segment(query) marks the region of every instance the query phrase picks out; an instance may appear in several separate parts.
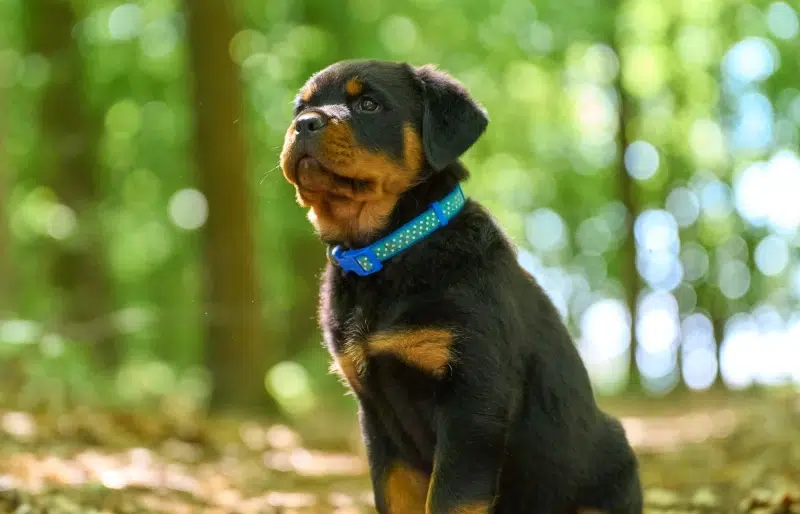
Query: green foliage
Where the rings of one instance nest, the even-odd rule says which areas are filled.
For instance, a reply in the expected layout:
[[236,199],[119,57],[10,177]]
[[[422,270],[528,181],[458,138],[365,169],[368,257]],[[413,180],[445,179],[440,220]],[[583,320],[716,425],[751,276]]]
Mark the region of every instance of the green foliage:
[[[319,271],[324,253],[276,164],[295,91],[313,71],[341,58],[366,57],[437,63],[464,82],[488,109],[492,120],[486,135],[464,158],[473,175],[465,190],[486,204],[529,258],[548,290],[561,290],[564,316],[578,337],[586,308],[604,297],[623,298],[621,249],[626,206],[619,202],[620,131],[656,150],[656,165],[634,181],[638,210],[698,211],[679,227],[684,278],[671,285],[682,319],[694,312],[706,313],[718,330],[731,315],[766,305],[786,319],[797,310],[800,288],[797,227],[781,231],[744,219],[731,190],[748,165],[787,149],[798,152],[800,36],[791,32],[791,12],[797,21],[797,5],[763,0],[688,0],[671,2],[574,0],[564,2],[403,0],[235,1],[241,29],[228,48],[239,69],[246,105],[242,123],[247,130],[251,192],[256,199],[257,241],[267,345],[275,345],[284,361],[268,373],[265,384],[282,402],[297,401],[298,410],[308,410],[330,395],[349,405],[330,375],[314,318]],[[103,258],[115,294],[110,317],[98,312],[97,326],[120,335],[128,364],[119,373],[122,395],[133,400],[173,387],[202,360],[202,322],[215,308],[203,303],[200,240],[206,207],[197,193],[190,141],[194,119],[187,83],[185,24],[180,2],[167,0],[72,2],[80,20],[72,32],[84,65],[86,110],[100,127],[95,184],[102,198],[94,212],[105,245]],[[59,69],[25,47],[24,0],[0,0],[0,98],[5,105],[5,140],[0,167],[9,170],[9,189],[0,191],[12,239],[7,251],[13,264],[14,289],[0,294],[11,299],[12,309],[0,313],[0,327],[28,319],[59,327],[57,295],[45,270],[52,260],[46,245],[81,248],[83,220],[64,204],[48,181],[41,151],[50,144],[36,114],[44,87],[59,78]],[[758,148],[736,148],[731,130],[743,87],[770,101],[769,140]],[[723,71],[732,46],[746,38],[759,38],[774,62],[774,73],[738,87]],[[91,341],[63,341],[64,355],[32,357],[39,376],[88,377],[90,364],[76,348]],[[771,276],[758,267],[757,246],[772,233],[788,248],[789,261]],[[591,361],[599,387],[615,390],[629,358],[618,352]],[[750,278],[742,294],[727,293],[720,281],[735,282],[729,264],[741,262]],[[650,384],[652,390],[669,389],[676,381],[677,367],[672,365],[668,387]],[[705,262],[707,269],[692,277],[688,268]],[[621,98],[630,106],[624,118],[617,116]],[[12,346],[0,337],[0,354],[8,355]],[[189,387],[202,403],[204,387]],[[658,288],[646,282],[643,294]],[[153,385],[136,392],[137,383]]]

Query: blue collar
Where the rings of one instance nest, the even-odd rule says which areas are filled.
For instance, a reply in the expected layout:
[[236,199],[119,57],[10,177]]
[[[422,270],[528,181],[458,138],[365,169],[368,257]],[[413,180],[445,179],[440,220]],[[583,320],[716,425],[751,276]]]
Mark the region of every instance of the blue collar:
[[344,250],[338,245],[329,252],[329,257],[345,271],[351,271],[360,276],[366,276],[377,272],[382,269],[382,262],[405,250],[446,224],[457,215],[465,204],[466,198],[460,186],[456,185],[455,189],[440,201],[433,202],[427,210],[389,235],[366,247],[356,249]]

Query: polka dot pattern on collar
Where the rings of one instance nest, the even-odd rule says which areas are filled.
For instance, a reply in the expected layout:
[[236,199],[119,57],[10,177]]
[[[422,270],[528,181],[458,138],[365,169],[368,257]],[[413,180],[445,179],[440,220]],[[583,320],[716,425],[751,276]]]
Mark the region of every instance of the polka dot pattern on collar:
[[[442,226],[446,225],[465,205],[466,198],[461,188],[458,184],[455,189],[443,199],[433,204],[425,211],[414,219],[391,234],[365,248],[343,251],[337,247],[333,252],[334,260],[346,270],[351,270],[360,275],[367,275],[375,272],[382,268],[380,263],[387,260],[418,242]],[[348,266],[351,261],[355,263],[358,268]]]

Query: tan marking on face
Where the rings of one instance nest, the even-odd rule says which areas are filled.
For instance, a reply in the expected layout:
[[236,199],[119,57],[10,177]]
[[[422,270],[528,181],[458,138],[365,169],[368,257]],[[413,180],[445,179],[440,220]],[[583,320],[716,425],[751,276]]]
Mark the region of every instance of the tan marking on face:
[[407,169],[417,172],[421,169],[423,161],[423,150],[421,138],[418,133],[409,122],[405,122],[403,127],[404,145],[404,162]]
[[428,475],[401,462],[397,462],[389,469],[385,483],[385,495],[389,514],[424,514],[429,480]]
[[359,95],[364,90],[364,86],[360,79],[354,77],[348,80],[345,85],[345,90],[348,95],[354,97]]
[[[294,121],[289,126],[285,134],[284,145],[279,157],[280,166],[285,179],[293,185],[297,186],[294,170],[290,169],[294,149],[293,145],[295,136],[295,129],[296,125]],[[299,196],[297,201],[300,201]]]
[[344,347],[341,353],[334,355],[334,359],[331,365],[331,371],[337,374],[354,392],[362,392],[362,386],[361,381],[366,369],[366,357],[363,346],[353,342],[348,342]]
[[302,89],[300,93],[300,98],[305,102],[310,102],[313,96],[317,91],[317,86],[315,82],[308,82]]
[[414,329],[377,333],[368,338],[367,351],[369,356],[391,354],[411,365],[429,373],[436,377],[441,377],[447,371],[452,355],[453,333],[445,329],[431,329]]
[[[355,241],[364,240],[384,227],[400,195],[417,183],[423,160],[420,137],[409,123],[403,127],[404,150],[401,162],[384,152],[368,150],[357,143],[349,123],[331,118],[322,136],[317,157],[326,169],[307,170],[300,185],[294,169],[290,169],[295,164],[294,147],[295,137],[294,122],[287,131],[281,158],[281,165],[285,178],[295,186],[297,200],[300,205],[310,209],[308,217],[322,238]],[[355,186],[343,178],[364,181],[361,185]]]

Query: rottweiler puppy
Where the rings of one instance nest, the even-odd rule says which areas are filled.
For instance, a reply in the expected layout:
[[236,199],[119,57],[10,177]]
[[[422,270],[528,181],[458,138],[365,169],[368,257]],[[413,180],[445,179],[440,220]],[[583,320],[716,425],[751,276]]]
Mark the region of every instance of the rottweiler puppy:
[[376,506],[379,513],[498,514],[642,513],[642,502],[637,461],[619,422],[598,409],[585,367],[556,309],[534,279],[519,266],[514,248],[487,211],[472,199],[466,199],[459,185],[469,174],[458,158],[474,144],[489,124],[486,112],[455,79],[434,67],[370,60],[339,62],[313,75],[298,93],[280,160],[285,178],[296,188],[296,198],[330,252],[321,287],[320,322],[335,368],[357,397],[363,438],[367,449]]

